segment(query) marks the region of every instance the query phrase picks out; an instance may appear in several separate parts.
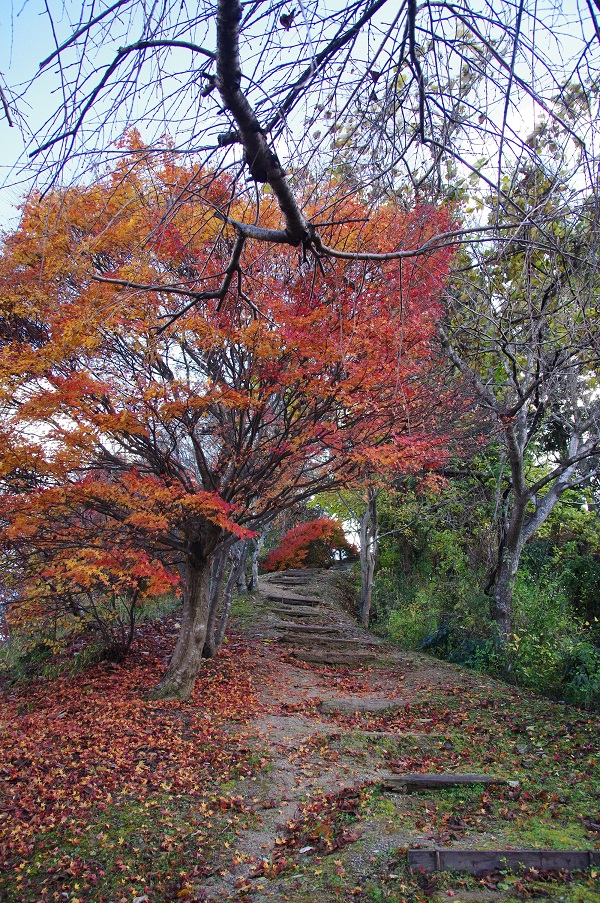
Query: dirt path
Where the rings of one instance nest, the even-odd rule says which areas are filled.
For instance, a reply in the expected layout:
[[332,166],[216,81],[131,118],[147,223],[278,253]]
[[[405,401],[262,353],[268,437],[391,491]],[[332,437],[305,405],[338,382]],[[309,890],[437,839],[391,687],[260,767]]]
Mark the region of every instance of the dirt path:
[[[499,685],[467,671],[414,654],[402,653],[362,630],[340,606],[338,575],[314,571],[302,582],[297,575],[261,579],[259,600],[250,622],[241,628],[242,636],[258,645],[254,681],[263,711],[245,726],[245,742],[260,749],[268,764],[259,776],[242,779],[230,790],[250,802],[250,817],[245,830],[236,837],[233,863],[211,876],[203,886],[208,900],[221,900],[249,893],[254,901],[281,900],[303,901],[349,899],[402,899],[398,896],[366,896],[367,877],[378,870],[373,865],[384,861],[388,871],[409,845],[429,847],[461,837],[462,844],[506,842],[499,834],[480,830],[471,837],[457,824],[454,831],[432,831],[427,819],[414,818],[417,808],[429,812],[427,799],[383,794],[377,789],[383,777],[398,771],[454,770],[472,758],[457,752],[454,726],[423,715],[423,704],[487,694]],[[497,763],[475,757],[479,774]]]

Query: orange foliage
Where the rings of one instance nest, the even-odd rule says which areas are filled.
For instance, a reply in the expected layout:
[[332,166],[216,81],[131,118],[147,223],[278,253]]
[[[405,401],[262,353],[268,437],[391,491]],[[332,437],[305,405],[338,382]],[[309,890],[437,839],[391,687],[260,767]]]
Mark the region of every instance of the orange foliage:
[[[194,569],[210,567],[210,557],[225,534],[248,537],[267,519],[318,491],[349,484],[378,469],[411,471],[443,460],[445,439],[438,412],[448,405],[439,378],[433,330],[452,251],[445,247],[402,261],[302,261],[297,249],[246,242],[238,280],[223,303],[209,295],[220,286],[235,236],[222,217],[253,221],[251,206],[228,206],[230,186],[226,177],[180,165],[175,157],[138,154],[124,158],[98,183],[57,190],[26,201],[18,229],[4,237],[0,266],[0,474],[3,547],[35,563],[37,550],[62,543],[60,521],[92,511],[116,529],[120,549],[156,562],[180,561],[186,581]],[[335,184],[322,187],[321,208],[333,207],[339,224],[321,229],[325,243],[344,250],[367,241],[375,251],[415,248],[452,225],[449,210],[422,205],[408,212],[384,203],[375,212],[361,198],[338,198]],[[102,571],[90,558],[81,532],[74,557],[63,569]],[[261,200],[263,222],[279,223],[276,207],[266,193]]]

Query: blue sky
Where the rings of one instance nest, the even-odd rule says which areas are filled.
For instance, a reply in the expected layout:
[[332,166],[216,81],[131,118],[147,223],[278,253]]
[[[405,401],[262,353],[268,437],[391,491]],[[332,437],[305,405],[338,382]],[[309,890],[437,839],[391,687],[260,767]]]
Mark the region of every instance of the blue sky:
[[[18,86],[26,83],[36,72],[40,62],[50,51],[54,43],[43,0],[0,0],[0,70],[3,85],[18,91]],[[28,96],[27,104],[18,98],[16,104],[17,112],[14,127],[10,128],[4,116],[0,121],[0,225],[8,225],[15,215],[14,205],[18,203],[25,188],[23,177],[15,168],[31,138],[31,133],[44,122],[53,105],[49,81],[40,80]]]

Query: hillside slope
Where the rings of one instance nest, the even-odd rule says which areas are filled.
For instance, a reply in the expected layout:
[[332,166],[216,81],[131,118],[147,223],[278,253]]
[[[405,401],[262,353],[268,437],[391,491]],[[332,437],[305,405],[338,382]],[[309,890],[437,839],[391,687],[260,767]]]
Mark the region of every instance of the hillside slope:
[[[14,903],[69,900],[73,903],[160,903],[246,899],[329,903],[335,901],[507,901],[544,897],[576,903],[600,903],[599,867],[580,873],[510,875],[503,868],[484,878],[409,871],[406,849],[550,849],[593,850],[600,848],[600,720],[427,657],[401,652],[361,630],[343,609],[337,572],[278,573],[262,579],[256,599],[239,601],[224,654],[206,664],[191,703],[145,701],[143,693],[157,678],[176,636],[175,618],[145,625],[131,657],[121,666],[100,665],[77,676],[10,689],[1,700],[0,899]],[[479,784],[389,793],[395,777],[416,773],[492,775],[514,783],[487,786]]]

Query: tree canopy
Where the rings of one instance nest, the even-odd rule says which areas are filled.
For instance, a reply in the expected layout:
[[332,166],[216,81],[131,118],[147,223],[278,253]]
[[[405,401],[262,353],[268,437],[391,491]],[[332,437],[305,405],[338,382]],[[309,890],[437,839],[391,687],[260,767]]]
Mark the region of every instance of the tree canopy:
[[[211,174],[183,169],[169,156],[151,164],[145,154],[131,164],[127,158],[99,183],[52,192],[27,204],[19,228],[5,238],[0,264],[2,292],[0,376],[2,413],[2,508],[5,542],[39,559],[36,543],[54,543],[53,522],[66,524],[90,510],[119,526],[119,540],[183,571],[188,617],[183,619],[182,636],[194,635],[194,656],[201,655],[211,556],[224,537],[249,535],[278,512],[322,489],[348,484],[367,468],[400,466],[408,471],[443,456],[445,395],[434,341],[440,294],[448,271],[450,252],[445,248],[406,262],[340,260],[306,277],[295,253],[282,246],[266,255],[258,243],[248,249],[243,277],[228,267],[236,230],[224,230],[214,205],[202,204],[192,195],[165,226],[160,213],[177,187],[207,180],[216,198],[228,186]],[[383,253],[397,242],[418,247],[451,224],[449,211],[422,205],[407,213],[393,205],[381,205],[368,237]],[[331,243],[343,247],[357,227],[365,233],[364,201],[345,199],[345,225],[328,227]],[[177,308],[180,285],[202,278],[206,287],[184,311]],[[176,675],[187,693],[197,658]],[[218,286],[236,278],[237,293],[223,301]],[[132,291],[130,274],[146,286]],[[266,197],[263,216],[268,218],[273,199]],[[333,197],[335,184],[320,189]]]

